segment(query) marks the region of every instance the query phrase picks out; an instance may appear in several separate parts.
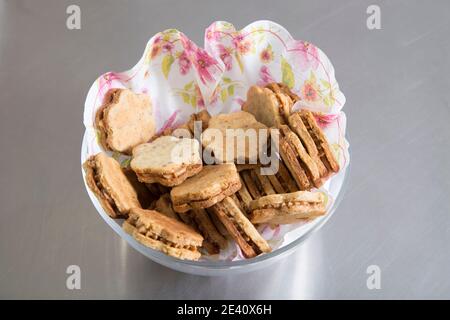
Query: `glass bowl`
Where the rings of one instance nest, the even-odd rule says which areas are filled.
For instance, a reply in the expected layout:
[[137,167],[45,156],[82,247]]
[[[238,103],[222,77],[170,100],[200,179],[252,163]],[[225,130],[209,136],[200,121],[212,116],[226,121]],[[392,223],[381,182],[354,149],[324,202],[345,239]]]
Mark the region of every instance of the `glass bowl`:
[[[100,204],[94,193],[87,186],[83,169],[82,173],[85,186],[90,198],[99,214],[114,231],[132,247],[153,261],[169,268],[186,273],[205,276],[220,276],[248,272],[269,266],[294,252],[307,238],[322,227],[334,213],[342,199],[345,189],[349,164],[337,174],[330,179],[329,193],[334,200],[326,215],[318,218],[288,233],[280,247],[269,253],[260,255],[254,258],[236,261],[196,261],[180,260],[167,255],[142,245],[124,231],[121,227],[123,220],[116,220],[109,217]],[[85,160],[82,154],[86,154],[87,142],[86,133],[83,138],[81,154],[81,165]]]

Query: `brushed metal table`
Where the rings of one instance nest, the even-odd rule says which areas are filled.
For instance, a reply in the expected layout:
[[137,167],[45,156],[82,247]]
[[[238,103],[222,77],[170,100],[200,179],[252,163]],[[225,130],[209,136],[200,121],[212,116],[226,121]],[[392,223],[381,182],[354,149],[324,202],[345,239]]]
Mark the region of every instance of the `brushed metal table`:
[[[450,298],[450,19],[450,1],[331,1],[264,1],[112,1],[0,0],[0,204],[0,298],[140,298],[151,299],[262,298],[311,299]],[[339,83],[347,98],[348,135],[351,145],[352,162],[346,195],[336,213],[324,227],[305,242],[297,252],[281,262],[261,271],[229,277],[205,278],[178,273],[153,263],[127,245],[100,218],[85,192],[80,171],[79,157],[83,130],[82,119],[83,105],[88,88],[97,76],[109,70],[126,70],[138,60],[148,39],[157,32],[170,27],[178,28],[199,44],[203,44],[203,30],[214,20],[227,20],[240,27],[259,19],[270,19],[284,25],[295,37],[313,42],[327,53],[334,65]],[[74,3],[81,8],[81,30],[68,30],[66,8]],[[367,9],[372,3],[380,6],[381,30],[370,30],[367,26]],[[67,288],[67,268],[71,265],[80,266],[82,288],[73,290]],[[367,284],[372,268],[379,270],[380,289],[369,289]]]

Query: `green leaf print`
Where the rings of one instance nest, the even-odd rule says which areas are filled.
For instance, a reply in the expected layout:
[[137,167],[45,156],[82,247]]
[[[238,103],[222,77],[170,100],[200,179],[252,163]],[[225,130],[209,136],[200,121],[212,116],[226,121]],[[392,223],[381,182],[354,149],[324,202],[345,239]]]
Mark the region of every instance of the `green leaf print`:
[[184,103],[189,104],[190,102],[190,97],[188,93],[182,93],[181,95]]
[[225,102],[227,98],[227,91],[226,89],[222,89],[220,93],[220,97],[222,102]]
[[162,63],[162,71],[166,79],[167,79],[170,71],[171,66],[174,61],[174,57],[171,55],[167,55],[163,58]]
[[195,108],[197,105],[197,97],[194,95],[193,94],[190,98],[190,102],[191,106]]
[[331,85],[330,82],[327,81],[322,79],[321,82],[324,88],[329,90],[331,89]]
[[295,80],[291,65],[287,62],[285,58],[282,58],[281,62],[282,82],[285,84],[291,89],[293,88],[295,84]]
[[192,81],[188,83],[184,86],[184,90],[187,91],[188,91],[193,87],[194,81]]
[[230,85],[229,87],[228,85],[228,94],[229,96],[233,96],[234,94],[234,85]]

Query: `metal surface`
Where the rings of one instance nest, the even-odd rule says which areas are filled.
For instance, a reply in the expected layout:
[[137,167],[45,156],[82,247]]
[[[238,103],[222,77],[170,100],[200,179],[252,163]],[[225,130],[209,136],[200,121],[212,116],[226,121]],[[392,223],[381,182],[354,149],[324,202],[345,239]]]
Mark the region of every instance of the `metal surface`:
[[[450,298],[450,124],[450,3],[446,1],[348,1],[280,1],[275,8],[273,1],[10,1],[0,0],[0,166],[0,298],[369,298]],[[352,163],[346,195],[334,216],[295,253],[277,264],[253,273],[227,277],[209,278],[185,275],[155,264],[130,247],[107,226],[96,212],[84,189],[79,167],[79,153],[83,131],[82,114],[85,95],[92,81],[105,70],[126,70],[138,60],[149,37],[168,27],[179,28],[200,45],[203,41],[203,31],[213,20],[227,20],[239,27],[262,18],[279,22],[296,37],[313,42],[326,52],[334,64],[338,81],[347,98],[348,136],[351,143]],[[67,30],[66,25],[66,8],[70,3],[81,6],[81,30]],[[367,6],[374,3],[380,5],[382,29],[370,31],[366,26]],[[66,267],[73,264],[81,267],[81,290],[68,290],[66,286]],[[381,270],[381,290],[369,290],[366,285],[368,265],[378,265]]]

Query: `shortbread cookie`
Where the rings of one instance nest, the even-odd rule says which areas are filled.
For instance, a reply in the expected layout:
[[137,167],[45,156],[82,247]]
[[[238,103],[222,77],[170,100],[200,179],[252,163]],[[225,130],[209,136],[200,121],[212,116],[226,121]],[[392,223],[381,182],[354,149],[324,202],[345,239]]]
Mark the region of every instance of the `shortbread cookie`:
[[214,205],[211,209],[223,224],[231,236],[237,243],[245,257],[248,258],[254,257],[262,253],[266,253],[271,251],[271,248],[258,232],[251,222],[245,216],[231,197],[227,197],[220,202]]
[[238,191],[241,187],[240,179],[234,164],[222,164],[220,165],[214,165],[204,166],[200,173],[188,179],[181,184],[175,187],[171,191],[171,198],[175,212],[183,213],[191,209],[196,209],[207,208],[222,200],[226,197]]
[[134,207],[141,208],[136,190],[133,187],[122,170],[119,163],[113,158],[108,156],[104,153],[99,153],[89,158],[83,165],[86,174],[85,178],[88,186],[95,194],[106,213],[112,218],[127,217],[130,209]]
[[286,142],[290,145],[294,152],[299,163],[303,170],[306,174],[310,182],[310,184],[318,188],[322,185],[322,182],[320,174],[316,164],[309,155],[305,149],[298,136],[286,125],[281,125],[279,128],[280,132],[280,136],[282,136]]
[[138,179],[135,173],[131,168],[127,167],[123,169],[123,173],[124,172],[128,180],[131,184],[136,192],[139,202],[140,203],[142,208],[147,209],[151,206],[153,202],[157,200],[158,198],[157,194],[153,194],[147,187],[144,183],[141,183]]
[[168,217],[156,211],[133,208],[130,212],[129,218],[124,222],[122,226],[124,230],[135,238],[139,242],[146,246],[159,251],[176,258],[191,260],[198,260],[201,255],[198,249],[202,244],[203,240],[202,236],[191,228],[183,223],[174,219]]
[[243,111],[226,114],[220,114],[211,118],[207,129],[202,133],[202,143],[205,149],[213,153],[215,159],[222,163],[227,162],[234,162],[240,164],[257,164],[259,152],[265,150],[269,133],[265,125],[257,121],[253,115]]
[[264,87],[254,86],[250,87],[247,93],[247,99],[241,109],[255,115],[256,120],[270,127],[277,127],[285,123],[287,118],[290,114],[294,103],[299,100],[299,97],[294,93],[285,85],[281,83],[271,83]]
[[307,190],[311,188],[311,185],[307,176],[305,172],[301,166],[298,160],[295,152],[292,148],[288,142],[284,137],[280,136],[279,139],[279,152],[282,159],[289,171],[292,175],[297,184],[298,188],[301,190]]
[[189,177],[201,171],[202,165],[199,150],[199,143],[196,139],[178,138],[171,136],[162,136],[150,143],[140,145],[133,149],[133,157],[130,164],[132,169],[136,172],[138,179],[143,182],[152,183],[156,182],[165,186],[174,186],[180,184]]
[[177,214],[173,209],[169,193],[168,193],[161,195],[161,196],[155,203],[155,210],[171,218],[178,220],[180,220],[180,218]]
[[250,218],[251,222],[255,224],[261,223],[280,224],[286,224],[298,222],[303,219],[317,217],[325,214],[325,197],[323,193],[319,192],[298,191],[292,193],[268,195],[252,201],[250,204],[250,209],[251,213]]
[[300,113],[301,118],[314,142],[318,151],[318,155],[329,172],[333,172],[335,173],[339,171],[339,165],[332,152],[328,142],[324,134],[320,128],[317,124],[312,112],[305,110],[301,110]]
[[245,214],[248,214],[249,212],[249,205],[250,203],[253,199],[246,186],[245,181],[244,183],[241,176],[241,187],[236,194],[235,194],[238,199],[240,204],[243,209]]
[[285,121],[290,114],[294,103],[299,100],[299,97],[290,90],[285,84],[279,83],[270,83],[265,87],[273,91],[277,98],[279,103],[280,111],[282,116]]
[[316,165],[318,169],[320,177],[323,177],[327,175],[327,170],[321,160],[316,146],[313,139],[308,132],[308,130],[302,120],[300,112],[294,112],[289,116],[288,120],[290,129],[297,134],[301,141],[305,149],[310,157]]
[[[209,254],[218,254],[221,249],[225,249],[227,245],[227,241],[217,229],[205,209],[193,209],[190,213],[197,226],[197,228],[200,232],[204,238],[203,246],[205,247]],[[205,245],[206,242],[209,245]]]
[[95,122],[96,127],[99,133],[100,142],[105,149],[125,153],[130,153],[133,147],[146,142],[150,140],[155,133],[155,123],[150,97],[144,94],[137,94],[127,89],[112,89],[106,96],[106,102],[101,106],[97,112]]
[[269,127],[277,127],[285,122],[282,115],[280,111],[280,104],[278,99],[275,93],[270,89],[257,86],[251,86],[247,92],[247,99],[243,105],[242,110],[250,113],[254,115],[257,121],[262,123]]

